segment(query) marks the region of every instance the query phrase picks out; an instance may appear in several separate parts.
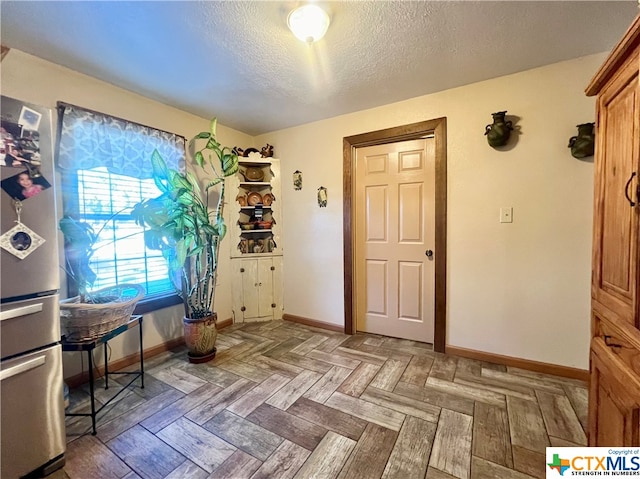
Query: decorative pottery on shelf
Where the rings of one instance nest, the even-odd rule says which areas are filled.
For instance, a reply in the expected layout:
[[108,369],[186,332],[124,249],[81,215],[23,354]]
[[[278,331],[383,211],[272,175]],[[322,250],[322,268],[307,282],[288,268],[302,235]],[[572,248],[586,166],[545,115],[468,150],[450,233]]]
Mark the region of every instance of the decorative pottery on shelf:
[[260,151],[255,148],[251,148],[243,149],[236,146],[231,151],[241,157],[256,159],[263,158],[270,158],[274,156],[274,146],[267,143],[266,146],[262,147]]
[[237,194],[236,200],[242,208],[243,207],[247,206],[247,199],[246,195],[240,194],[238,196]]
[[253,167],[248,167],[243,171],[239,169],[239,173],[244,177],[245,181],[252,182],[258,182],[263,181],[264,177],[264,172],[261,168]]
[[262,204],[265,206],[269,206],[275,201],[275,197],[270,193],[265,193],[262,197]]
[[262,195],[260,195],[260,193],[253,191],[247,194],[247,204],[250,206],[254,206],[262,203]]
[[271,229],[273,222],[274,221],[258,221],[256,224],[256,229]]
[[262,157],[269,158],[269,157],[273,157],[274,153],[273,146],[267,143],[265,147],[262,148],[260,152]]
[[258,154],[259,157],[259,151],[255,148],[248,148],[244,150],[240,150],[242,151],[242,156],[247,158],[251,155],[254,156],[251,154]]
[[484,134],[487,136],[487,140],[490,146],[495,148],[506,145],[507,142],[513,129],[512,121],[506,121],[505,118],[507,111],[499,111],[501,112],[492,113],[493,120],[493,124],[486,125]]
[[185,343],[188,349],[188,358],[190,363],[201,363],[206,362],[214,358],[216,353],[215,343],[217,336],[216,321],[217,323],[217,313],[213,312],[209,317],[197,319],[183,318]]
[[577,125],[578,131],[577,135],[570,138],[568,146],[571,150],[571,154],[574,158],[581,159],[594,155],[595,133],[594,129],[595,127],[595,122]]

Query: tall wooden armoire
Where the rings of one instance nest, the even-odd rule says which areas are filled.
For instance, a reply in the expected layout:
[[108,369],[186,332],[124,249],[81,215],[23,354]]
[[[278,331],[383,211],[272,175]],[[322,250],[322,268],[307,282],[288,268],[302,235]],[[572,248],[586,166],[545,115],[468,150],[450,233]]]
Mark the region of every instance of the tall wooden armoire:
[[639,257],[640,176],[640,19],[639,15],[588,86],[586,92],[588,96],[597,95],[594,201],[594,226],[592,272],[592,336],[590,352],[589,446],[640,446],[640,278]]

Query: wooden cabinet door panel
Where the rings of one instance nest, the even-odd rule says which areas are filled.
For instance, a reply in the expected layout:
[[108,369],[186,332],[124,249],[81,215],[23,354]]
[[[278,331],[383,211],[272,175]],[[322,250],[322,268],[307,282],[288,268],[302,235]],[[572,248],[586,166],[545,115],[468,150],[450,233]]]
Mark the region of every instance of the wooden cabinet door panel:
[[594,231],[594,246],[592,293],[594,299],[621,316],[625,320],[635,325],[637,280],[638,206],[632,206],[624,193],[628,193],[632,201],[637,202],[636,190],[639,178],[631,176],[638,171],[638,161],[640,139],[638,93],[638,59],[637,52],[624,65],[620,72],[603,90],[598,100],[598,115]]
[[597,95],[596,155],[595,159],[593,260],[592,269],[592,332],[590,365],[589,422],[589,445],[602,447],[625,446],[640,446],[640,306],[638,302],[639,273],[638,262],[640,198],[640,14],[604,63],[587,88],[587,95]]
[[614,313],[608,310],[598,303],[593,301],[592,306],[592,335],[594,340],[598,339],[610,348],[608,350],[624,363],[625,368],[636,377],[640,378],[640,331],[622,320]]
[[589,445],[603,447],[618,447],[637,446],[640,442],[640,380],[624,366],[607,347],[601,339],[593,341],[591,357],[591,377],[589,407]]

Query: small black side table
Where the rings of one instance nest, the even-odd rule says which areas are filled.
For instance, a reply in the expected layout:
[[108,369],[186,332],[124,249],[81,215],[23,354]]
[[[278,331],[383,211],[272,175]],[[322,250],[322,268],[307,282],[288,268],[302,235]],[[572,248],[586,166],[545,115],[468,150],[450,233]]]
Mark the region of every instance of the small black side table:
[[[78,342],[69,342],[64,339],[61,341],[62,351],[87,351],[91,409],[91,413],[65,413],[66,416],[79,416],[92,418],[92,435],[96,435],[96,416],[120,394],[124,391],[137,379],[141,378],[141,388],[144,388],[143,335],[142,327],[143,319],[143,315],[133,315],[127,323],[96,339]],[[107,347],[108,341],[116,337],[135,326],[139,326],[140,369],[136,371],[122,372],[109,372],[108,368]],[[104,365],[105,391],[108,387],[109,375],[133,375],[132,379],[119,391],[115,394],[97,410],[95,405],[93,361],[92,352],[98,345],[104,345]]]

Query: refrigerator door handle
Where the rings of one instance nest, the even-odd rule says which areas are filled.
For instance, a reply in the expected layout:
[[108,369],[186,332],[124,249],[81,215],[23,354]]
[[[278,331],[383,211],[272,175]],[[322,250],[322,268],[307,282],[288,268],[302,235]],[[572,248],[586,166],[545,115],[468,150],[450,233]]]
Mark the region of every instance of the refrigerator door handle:
[[44,364],[46,359],[45,355],[41,355],[30,360],[12,367],[0,371],[0,381],[4,381],[4,380],[22,373],[29,371],[38,367]]
[[43,311],[43,303],[34,304],[13,309],[5,310],[0,312],[0,321],[11,319]]

